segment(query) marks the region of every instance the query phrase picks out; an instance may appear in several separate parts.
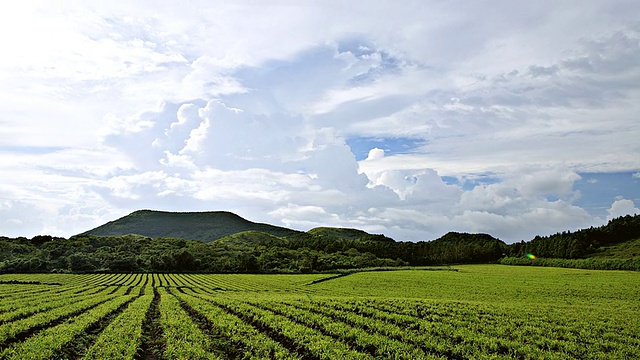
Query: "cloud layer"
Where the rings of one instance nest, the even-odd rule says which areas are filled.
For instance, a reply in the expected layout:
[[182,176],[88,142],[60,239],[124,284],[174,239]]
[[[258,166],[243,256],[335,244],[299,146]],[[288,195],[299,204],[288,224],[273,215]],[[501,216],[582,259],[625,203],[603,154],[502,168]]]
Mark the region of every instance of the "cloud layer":
[[[640,7],[628,1],[592,2],[482,4],[426,2],[384,3],[365,8],[332,1],[261,6],[247,2],[212,6],[202,1],[188,7],[142,2],[124,6],[76,4],[68,7],[48,3],[17,5],[0,17],[0,37],[9,50],[0,62],[0,165],[5,179],[0,186],[0,235],[31,236],[40,233],[69,236],[141,208],[172,210],[232,210],[247,218],[306,230],[316,226],[354,227],[404,240],[430,240],[450,231],[486,232],[510,242],[544,234],[601,224],[611,217],[638,212],[640,139],[637,116],[640,112]],[[611,183],[587,174],[610,174],[622,187],[613,195]]]

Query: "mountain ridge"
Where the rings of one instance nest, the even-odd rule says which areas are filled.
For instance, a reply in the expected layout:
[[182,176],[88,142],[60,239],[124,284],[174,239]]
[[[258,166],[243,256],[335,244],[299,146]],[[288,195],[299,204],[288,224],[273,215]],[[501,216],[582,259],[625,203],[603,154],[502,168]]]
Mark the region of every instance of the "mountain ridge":
[[254,223],[228,211],[198,212],[167,212],[151,210],[140,210],[68,239],[42,235],[29,239],[22,237],[13,239],[0,236],[0,273],[93,272],[174,272],[247,273],[302,273],[378,267],[421,266],[435,266],[459,264],[498,263],[509,265],[555,266],[597,269],[640,270],[640,215],[618,217],[599,227],[559,233],[542,237],[536,236],[532,241],[508,244],[488,234],[476,234],[449,232],[438,239],[415,242],[396,241],[381,234],[369,234],[359,229],[322,227],[303,232],[267,224]]
[[277,237],[292,236],[303,232],[269,224],[253,222],[229,211],[176,212],[143,209],[135,211],[125,216],[74,236],[92,235],[101,236],[118,236],[134,234],[155,238],[159,237],[178,238],[189,240],[197,240],[208,243],[227,236],[246,231],[258,231]]

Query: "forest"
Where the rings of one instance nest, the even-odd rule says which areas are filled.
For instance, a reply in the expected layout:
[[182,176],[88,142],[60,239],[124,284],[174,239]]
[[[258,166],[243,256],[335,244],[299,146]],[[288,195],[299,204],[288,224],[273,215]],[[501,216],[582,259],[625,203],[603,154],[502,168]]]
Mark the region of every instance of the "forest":
[[[349,231],[329,230],[292,233],[285,237],[278,237],[256,231],[243,232],[207,243],[201,241],[162,237],[153,238],[141,235],[100,236],[88,234],[77,235],[68,239],[43,235],[30,238],[12,238],[0,237],[0,273],[72,273],[105,272],[266,273],[303,273],[326,272],[344,269],[379,268],[406,266],[432,266],[458,264],[495,263],[518,265],[541,265],[590,268],[640,270],[640,260],[635,253],[612,259],[598,259],[598,252],[609,246],[640,238],[640,215],[615,218],[603,226],[571,232],[565,232],[512,244],[508,244],[487,234],[472,234],[451,232],[436,240],[416,242],[399,242],[387,237],[353,230]],[[535,254],[536,260],[528,259],[525,254]]]

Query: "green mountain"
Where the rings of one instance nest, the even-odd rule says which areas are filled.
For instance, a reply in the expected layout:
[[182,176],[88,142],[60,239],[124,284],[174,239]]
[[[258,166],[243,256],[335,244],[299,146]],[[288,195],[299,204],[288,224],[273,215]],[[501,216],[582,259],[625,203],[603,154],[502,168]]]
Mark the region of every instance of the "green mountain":
[[[567,231],[543,237],[537,236],[530,241],[510,244],[507,254],[511,256],[522,257],[526,254],[533,254],[538,257],[546,258],[581,259],[595,257],[609,257],[615,253],[617,258],[632,258],[630,254],[634,252],[636,247],[632,244],[622,245],[628,242],[640,238],[640,215],[628,215],[612,219],[604,226],[579,230],[574,232]],[[605,255],[598,256],[601,252]]]
[[344,239],[357,239],[369,235],[367,232],[361,230],[349,228],[344,228],[322,227],[318,227],[312,229],[308,231],[309,234],[317,236],[322,236],[339,238]]
[[640,238],[637,238],[624,242],[608,246],[604,246],[597,249],[587,257],[596,258],[607,258],[630,259],[640,259]]
[[612,270],[631,270],[640,271],[640,215],[628,215],[612,219],[604,226],[579,230],[574,232],[567,231],[543,237],[537,236],[529,242],[522,242],[509,245],[506,252],[507,257],[500,259],[500,263],[508,265],[521,265],[567,267],[574,268]]
[[147,210],[139,210],[119,219],[107,223],[78,235],[117,236],[132,234],[137,234],[153,238],[164,237],[210,242],[234,234],[247,231],[257,231],[277,237],[293,236],[302,232],[272,225],[252,222],[230,212],[221,211],[201,212],[171,212]]
[[226,236],[215,240],[211,243],[214,244],[224,246],[234,246],[238,247],[247,246],[285,246],[289,241],[285,238],[278,237],[265,232],[252,230],[248,230]]
[[594,269],[640,270],[640,215],[614,218],[605,226],[555,234],[508,245],[490,235],[451,232],[433,241],[399,242],[380,234],[372,234],[356,229],[322,227],[303,232],[266,224],[255,223],[229,212],[167,212],[142,210],[67,239],[43,235],[29,239],[0,237],[0,273],[93,272],[195,272],[218,273],[302,273],[379,267],[422,266],[497,262],[509,265],[555,266]]

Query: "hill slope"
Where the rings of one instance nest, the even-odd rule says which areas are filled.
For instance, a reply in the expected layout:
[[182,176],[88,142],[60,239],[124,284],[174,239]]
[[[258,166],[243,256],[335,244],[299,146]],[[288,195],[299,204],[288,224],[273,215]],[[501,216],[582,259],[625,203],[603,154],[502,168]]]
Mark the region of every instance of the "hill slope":
[[203,212],[170,212],[147,210],[140,210],[78,235],[118,236],[130,234],[138,234],[153,238],[162,237],[167,237],[210,242],[223,237],[246,231],[258,231],[279,237],[296,235],[300,232],[282,227],[252,222],[230,212],[221,211]]
[[288,242],[286,238],[282,238],[263,232],[252,230],[248,230],[223,237],[215,240],[213,243],[223,246],[236,246],[241,247],[243,246],[248,247],[261,245],[264,246],[285,246]]
[[579,230],[574,232],[564,232],[542,237],[538,236],[528,242],[515,243],[510,245],[507,254],[511,256],[522,257],[528,253],[545,258],[575,259],[597,257],[599,253],[605,252],[608,247],[616,248],[616,258],[631,258],[627,252],[635,251],[633,245],[625,246],[621,244],[640,238],[640,215],[627,215],[612,219],[604,226]]
[[264,224],[255,223],[229,212],[204,212],[178,213],[142,210],[69,239],[41,236],[30,239],[0,237],[0,273],[87,272],[144,272],[285,273],[325,271],[373,267],[416,266],[498,262],[511,265],[557,266],[596,269],[640,270],[640,216],[628,216],[612,219],[606,226],[581,230],[571,233],[566,232],[509,245],[487,234],[474,234],[451,232],[436,240],[416,242],[398,242],[383,235],[370,234],[356,229],[332,228],[318,228],[305,232]]
[[590,254],[586,258],[630,259],[640,259],[640,238],[634,239],[619,243],[608,246],[604,246],[595,250]]
[[358,229],[346,228],[322,227],[318,227],[312,229],[308,231],[309,234],[319,236],[326,236],[344,239],[357,239],[369,235],[371,235],[366,232]]

